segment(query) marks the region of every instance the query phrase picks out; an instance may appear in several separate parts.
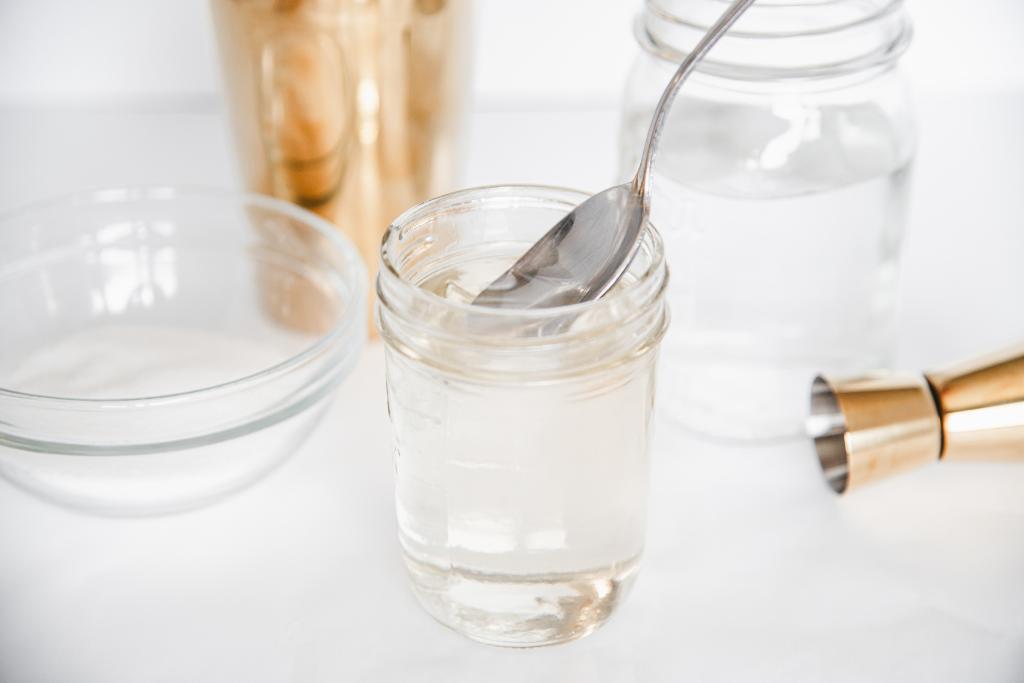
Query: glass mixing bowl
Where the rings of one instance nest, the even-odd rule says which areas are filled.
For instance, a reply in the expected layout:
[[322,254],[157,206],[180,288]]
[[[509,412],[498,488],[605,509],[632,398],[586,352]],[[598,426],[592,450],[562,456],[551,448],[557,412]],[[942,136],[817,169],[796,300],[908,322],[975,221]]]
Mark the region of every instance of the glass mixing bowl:
[[331,224],[293,205],[261,196],[224,192],[150,188],[101,191],[28,207],[0,216],[0,474],[17,485],[50,500],[104,514],[153,514],[203,505],[253,483],[294,452],[319,419],[330,396],[357,360],[365,338],[366,272],[354,248]]

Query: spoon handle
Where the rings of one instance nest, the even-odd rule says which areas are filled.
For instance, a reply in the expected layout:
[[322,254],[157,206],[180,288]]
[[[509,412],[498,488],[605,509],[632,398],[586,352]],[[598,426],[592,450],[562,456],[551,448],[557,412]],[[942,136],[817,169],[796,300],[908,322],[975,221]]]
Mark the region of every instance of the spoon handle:
[[707,53],[749,7],[753,4],[755,0],[735,0],[707,32],[682,62],[665,89],[656,107],[647,134],[639,166],[633,180],[633,190],[647,202],[648,183],[655,152],[667,113],[681,85]]

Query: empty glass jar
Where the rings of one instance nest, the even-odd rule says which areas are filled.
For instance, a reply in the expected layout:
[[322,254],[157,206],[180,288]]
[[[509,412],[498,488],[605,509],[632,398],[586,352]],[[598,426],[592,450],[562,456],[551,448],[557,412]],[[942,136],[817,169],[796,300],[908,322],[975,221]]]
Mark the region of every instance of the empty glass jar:
[[[652,180],[652,221],[662,230],[673,275],[669,296],[675,317],[666,341],[662,405],[674,419],[696,431],[726,437],[751,438],[782,437],[801,433],[808,388],[816,372],[845,373],[885,365],[892,347],[899,249],[906,219],[908,181],[915,139],[908,89],[895,66],[910,39],[910,25],[900,0],[763,0],[754,5],[704,61],[680,93],[669,116]],[[649,0],[635,26],[641,49],[628,81],[621,133],[621,175],[633,173],[654,105],[677,64],[721,12],[725,3],[715,0]]]
[[657,350],[668,320],[663,296],[666,279],[661,240],[653,228],[646,231],[639,254],[619,286],[600,300],[571,306],[534,310],[497,309],[471,305],[471,300],[586,194],[542,186],[476,188],[444,196],[409,210],[394,222],[385,237],[378,286],[378,327],[385,344],[388,404],[395,437],[397,517],[403,553],[417,598],[436,619],[471,638],[499,645],[526,646],[572,640],[600,625],[618,605],[633,582],[644,543],[648,472],[648,450]]

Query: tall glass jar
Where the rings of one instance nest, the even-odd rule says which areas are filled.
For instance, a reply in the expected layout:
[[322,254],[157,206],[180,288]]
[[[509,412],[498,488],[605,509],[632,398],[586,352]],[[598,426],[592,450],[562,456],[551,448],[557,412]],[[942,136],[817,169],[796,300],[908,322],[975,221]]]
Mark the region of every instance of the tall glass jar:
[[570,306],[523,310],[474,306],[471,300],[553,224],[587,196],[583,193],[555,188],[520,186],[472,189],[430,200],[398,217],[385,236],[378,285],[378,326],[385,344],[388,406],[395,437],[396,500],[400,541],[414,591],[425,608],[441,622],[474,639],[509,646],[540,645],[579,638],[604,622],[624,598],[635,578],[645,538],[649,440],[657,351],[668,320],[664,296],[666,273],[660,237],[650,228],[622,283],[600,300]]
[[[854,372],[885,364],[892,347],[899,250],[906,220],[908,181],[916,139],[908,89],[896,66],[912,35],[901,0],[760,0],[708,56],[681,91],[668,118],[652,179],[652,221],[662,230],[673,275],[669,295],[674,317],[665,345],[661,405],[674,420],[697,432],[732,438],[786,437],[801,432],[808,388],[816,372]],[[621,131],[620,171],[624,177],[633,173],[655,103],[676,66],[725,7],[721,0],[649,0],[636,21],[636,36],[641,48],[628,80]]]

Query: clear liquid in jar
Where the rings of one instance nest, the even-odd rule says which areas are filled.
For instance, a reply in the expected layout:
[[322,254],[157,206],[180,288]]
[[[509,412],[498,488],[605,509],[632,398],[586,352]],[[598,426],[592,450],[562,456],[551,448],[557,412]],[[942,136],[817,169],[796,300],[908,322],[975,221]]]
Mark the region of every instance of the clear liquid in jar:
[[[754,97],[719,102],[682,96],[666,129],[652,177],[652,222],[663,236],[671,276],[668,293],[673,319],[664,343],[661,410],[673,421],[699,433],[728,438],[753,439],[801,436],[810,385],[816,373],[852,373],[885,365],[893,337],[899,248],[906,217],[909,175],[909,151],[899,146],[889,119],[872,104],[813,108]],[[650,113],[642,112],[626,118],[621,170],[633,169]]]
[[[397,512],[402,546],[417,596],[436,618],[481,641],[507,645],[529,645],[573,639],[601,624],[631,585],[643,546],[647,489],[647,446],[654,388],[652,352],[619,365],[548,381],[482,381],[468,373],[450,373],[408,358],[388,348],[389,407],[396,437]],[[444,268],[421,278],[420,285],[446,298],[469,301],[511,261],[507,255]]]

